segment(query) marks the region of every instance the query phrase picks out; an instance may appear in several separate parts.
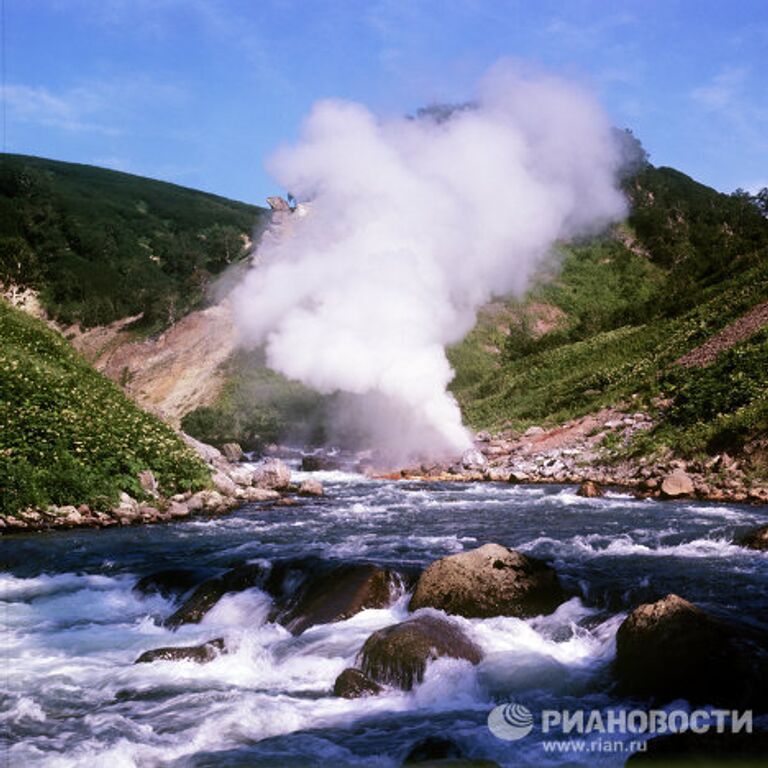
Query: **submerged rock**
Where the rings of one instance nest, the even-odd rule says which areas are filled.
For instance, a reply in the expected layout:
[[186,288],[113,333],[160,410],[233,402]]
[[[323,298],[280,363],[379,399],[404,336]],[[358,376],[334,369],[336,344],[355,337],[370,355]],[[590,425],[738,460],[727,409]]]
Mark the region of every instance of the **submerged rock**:
[[753,706],[756,702],[765,701],[768,670],[766,651],[758,639],[708,614],[677,595],[671,594],[655,603],[642,605],[632,611],[620,626],[616,638],[616,658],[614,668],[622,693],[650,698],[661,703],[682,697],[690,702],[723,706]]
[[768,525],[753,530],[742,536],[736,543],[742,546],[751,549],[763,551],[768,550]]
[[436,761],[454,760],[462,758],[464,754],[460,747],[451,739],[438,736],[429,736],[413,744],[404,760],[402,765],[409,765],[429,763]]
[[353,668],[347,668],[339,674],[334,684],[333,693],[336,696],[351,699],[378,694],[383,689],[379,684],[365,676],[359,669]]
[[479,548],[446,557],[431,564],[420,577],[409,605],[410,612],[425,607],[431,607],[468,618],[484,618],[502,615],[525,617],[552,612],[565,598],[556,573],[552,568],[541,561],[497,544],[487,544]]
[[144,652],[136,659],[135,664],[144,663],[151,663],[157,661],[192,661],[196,663],[206,663],[211,661],[226,650],[224,638],[217,638],[198,646],[164,647],[155,649]]
[[310,576],[299,589],[295,597],[291,599],[286,607],[276,613],[275,619],[295,635],[299,635],[311,626],[344,620],[368,608],[381,608],[389,606],[393,599],[393,591],[397,578],[395,573],[371,564],[343,564]]
[[478,664],[482,657],[482,652],[464,633],[458,625],[448,620],[432,616],[420,616],[374,632],[365,642],[359,656],[361,669],[367,677],[379,683],[390,685],[409,691],[415,684],[422,681],[428,662],[440,657],[448,657],[466,660],[473,664]]
[[139,579],[132,589],[144,595],[159,594],[166,598],[178,598],[211,575],[210,569],[183,568],[172,568],[154,572]]
[[245,565],[231,570],[220,576],[209,579],[200,584],[190,597],[169,617],[164,621],[164,626],[174,629],[184,624],[193,623],[199,623],[224,594],[231,592],[237,592],[261,585],[266,577],[266,569],[259,565]]

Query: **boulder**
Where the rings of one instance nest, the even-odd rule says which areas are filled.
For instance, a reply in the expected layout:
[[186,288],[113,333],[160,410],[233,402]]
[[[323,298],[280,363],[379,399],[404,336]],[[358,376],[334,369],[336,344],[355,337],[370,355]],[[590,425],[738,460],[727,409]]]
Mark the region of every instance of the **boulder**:
[[298,492],[300,496],[311,496],[320,497],[324,495],[324,489],[321,483],[315,479],[307,479],[300,484]]
[[183,568],[171,568],[157,571],[140,578],[132,589],[144,595],[159,594],[166,598],[178,598],[211,575],[209,569]]
[[378,694],[383,689],[380,685],[374,681],[366,677],[360,670],[353,668],[347,668],[337,677],[334,684],[333,693],[336,696],[351,699]]
[[212,481],[217,491],[226,496],[234,496],[238,490],[236,483],[226,474],[220,471],[215,471],[212,476]]
[[768,525],[750,531],[737,540],[738,545],[751,549],[764,551],[768,550]]
[[765,697],[768,669],[765,649],[760,639],[711,616],[677,595],[672,594],[654,603],[641,605],[630,613],[617,631],[615,669],[621,693],[649,698],[661,704],[681,697],[691,703],[734,707],[751,706]]
[[479,548],[446,557],[431,564],[419,578],[409,605],[410,612],[425,607],[431,607],[468,618],[483,618],[501,615],[524,617],[550,613],[565,599],[556,572],[542,561],[496,544],[487,544]]
[[282,460],[274,458],[270,458],[263,461],[257,465],[253,473],[253,477],[252,481],[255,486],[275,490],[283,490],[289,487],[291,479],[291,473],[289,468]]
[[470,449],[463,454],[461,460],[461,465],[464,470],[482,470],[486,468],[488,462],[485,456],[479,451],[475,449]]
[[524,437],[532,437],[541,435],[545,434],[546,430],[539,426],[530,426],[523,434]]
[[664,497],[669,498],[674,498],[690,496],[694,494],[694,483],[690,476],[682,469],[676,469],[664,478],[661,485],[661,492]]
[[237,485],[243,487],[247,487],[251,486],[253,479],[253,470],[249,467],[245,465],[240,465],[238,466],[230,466],[225,474]]
[[393,686],[409,691],[414,684],[422,681],[428,662],[440,657],[448,657],[466,660],[473,664],[478,664],[482,657],[480,649],[468,638],[457,624],[446,619],[430,616],[420,616],[374,632],[365,642],[359,656],[361,670],[369,678],[379,683]]
[[226,443],[221,446],[221,452],[228,461],[234,463],[241,461],[244,456],[243,450],[239,444],[235,442],[229,442],[231,443]]
[[226,650],[224,638],[217,638],[198,646],[164,647],[146,651],[139,656],[134,663],[151,663],[157,661],[192,661],[198,663],[210,662]]
[[590,480],[585,480],[580,485],[577,491],[577,495],[586,498],[599,498],[605,495],[601,487],[596,483]]
[[261,565],[244,565],[233,569],[220,576],[208,579],[200,584],[186,601],[169,617],[164,622],[164,626],[175,629],[183,624],[194,623],[199,623],[225,593],[243,591],[253,587],[262,585],[266,577],[266,571]]
[[222,453],[215,447],[204,443],[183,432],[178,433],[187,446],[192,449],[195,453],[207,463],[211,464],[223,458]]
[[311,455],[302,457],[301,470],[306,472],[321,471],[332,471],[341,469],[341,463],[337,460],[328,456],[316,455]]
[[443,761],[450,760],[452,765],[454,760],[460,759],[465,756],[460,747],[451,739],[439,736],[429,736],[413,744],[404,760],[402,765],[433,764],[436,760],[442,765]]
[[392,603],[396,575],[390,571],[371,564],[341,564],[315,573],[307,578],[298,591],[283,607],[278,609],[273,618],[295,635],[299,635],[313,625],[330,623],[347,619],[365,609],[386,607]]
[[262,488],[252,487],[243,487],[238,490],[237,497],[245,501],[252,502],[272,501],[277,500],[280,498],[279,492]]

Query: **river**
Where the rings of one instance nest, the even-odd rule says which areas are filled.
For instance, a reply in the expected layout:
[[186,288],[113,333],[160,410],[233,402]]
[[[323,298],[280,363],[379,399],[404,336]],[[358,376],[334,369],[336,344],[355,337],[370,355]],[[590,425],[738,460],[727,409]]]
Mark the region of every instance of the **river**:
[[[2,682],[3,753],[13,766],[195,766],[399,766],[411,745],[428,736],[451,737],[467,755],[507,765],[624,765],[626,753],[547,753],[539,729],[516,742],[499,740],[486,727],[492,706],[514,699],[532,710],[629,707],[612,693],[610,668],[618,625],[631,607],[675,592],[713,612],[768,628],[768,556],[731,545],[732,536],[768,521],[768,508],[694,502],[639,501],[617,493],[595,500],[576,497],[573,487],[484,484],[433,484],[371,480],[358,475],[318,472],[328,495],[289,507],[248,505],[224,517],[157,526],[65,531],[0,539],[3,565],[0,587],[4,672]],[[478,666],[443,658],[429,666],[424,682],[408,693],[394,691],[355,701],[331,696],[335,676],[349,666],[369,633],[407,617],[407,594],[388,609],[367,610],[343,622],[313,627],[297,638],[266,620],[271,599],[257,589],[225,596],[199,625],[185,625],[174,633],[160,625],[175,607],[160,595],[144,596],[132,589],[140,576],[181,565],[222,570],[243,563],[309,555],[339,560],[425,566],[436,558],[494,541],[549,560],[575,596],[546,618],[458,620],[486,655]],[[139,653],[160,646],[193,644],[224,636],[231,651],[204,666],[182,661],[134,665]]]

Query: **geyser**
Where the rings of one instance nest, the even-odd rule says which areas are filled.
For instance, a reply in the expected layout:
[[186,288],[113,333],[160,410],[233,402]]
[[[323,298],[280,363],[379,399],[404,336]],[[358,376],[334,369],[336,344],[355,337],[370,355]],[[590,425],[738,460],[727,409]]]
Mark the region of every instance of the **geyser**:
[[425,111],[416,118],[379,119],[361,104],[332,100],[317,103],[305,121],[300,141],[275,152],[269,167],[278,182],[300,200],[311,202],[308,216],[293,216],[284,237],[264,239],[254,264],[233,294],[236,319],[245,343],[264,344],[269,366],[324,393],[341,392],[366,398],[355,413],[366,422],[372,442],[390,449],[396,444],[400,458],[461,452],[471,443],[457,404],[447,388],[453,375],[444,347],[460,340],[474,325],[477,309],[494,295],[521,294],[556,241],[597,232],[624,215],[626,203],[616,184],[622,152],[604,112],[588,92],[553,77],[525,74],[509,66],[498,66],[480,82],[471,108]]

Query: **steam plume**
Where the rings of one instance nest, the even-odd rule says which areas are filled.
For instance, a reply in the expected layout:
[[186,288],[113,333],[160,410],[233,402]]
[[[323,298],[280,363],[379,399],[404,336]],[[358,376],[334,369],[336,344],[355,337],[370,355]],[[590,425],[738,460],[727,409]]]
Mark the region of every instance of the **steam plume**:
[[249,343],[265,343],[269,366],[322,392],[340,392],[369,397],[370,408],[363,408],[374,439],[387,437],[407,442],[406,450],[431,454],[463,451],[470,442],[456,402],[446,389],[453,374],[443,349],[459,340],[473,327],[477,309],[493,295],[521,293],[555,241],[598,231],[624,214],[625,204],[615,182],[622,155],[599,104],[578,88],[551,77],[529,76],[502,65],[482,80],[470,109],[422,111],[416,119],[379,120],[361,104],[329,100],[316,104],[305,122],[301,140],[276,152],[270,163],[274,177],[300,200],[312,201],[307,217],[291,216],[290,231],[282,238],[268,238],[261,247],[255,264],[234,293],[235,312],[243,338]]

